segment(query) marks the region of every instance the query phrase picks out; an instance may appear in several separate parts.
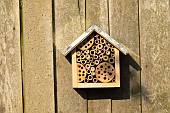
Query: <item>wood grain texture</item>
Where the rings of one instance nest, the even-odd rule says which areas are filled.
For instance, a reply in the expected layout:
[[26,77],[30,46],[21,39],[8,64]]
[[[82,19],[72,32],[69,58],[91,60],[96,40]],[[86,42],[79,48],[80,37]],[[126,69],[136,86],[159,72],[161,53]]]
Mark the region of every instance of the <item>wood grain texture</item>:
[[142,79],[142,111],[145,113],[169,113],[170,111],[170,60],[169,55],[170,57],[170,47],[169,49],[170,41],[170,28],[169,30],[170,22],[169,7],[170,1],[168,0],[140,0],[140,16],[141,42],[140,40],[141,48],[141,61],[142,71],[141,75]]
[[[129,50],[130,54],[128,57],[123,57],[129,62],[124,62],[121,64],[121,70],[123,70],[122,68],[126,68],[129,70],[123,71],[125,72],[121,71],[121,77],[123,82],[121,84],[121,88],[119,89],[120,95],[119,99],[121,99],[121,100],[117,100],[113,99],[112,102],[112,112],[115,113],[120,113],[118,112],[125,113],[137,113],[141,112],[140,99],[140,71],[136,71],[139,69],[135,69],[139,67],[140,67],[139,60],[140,62],[139,51],[139,40],[138,21],[138,1],[136,0],[108,0],[111,2],[109,2],[110,30],[111,31],[110,35],[116,39],[114,40],[116,40],[126,46]],[[129,99],[123,100],[122,99],[126,99],[124,97],[128,92],[128,90],[125,90],[129,87],[128,85],[128,81],[124,81],[124,80],[128,75],[130,79],[130,86],[129,91],[130,89],[130,95]],[[125,67],[128,63],[129,67]],[[136,67],[134,63],[138,65]],[[123,61],[123,59],[119,59],[121,60]]]
[[[100,28],[106,32],[109,33],[108,24],[108,5],[107,0],[100,0],[102,1],[96,0],[86,0],[86,28],[90,27],[93,24],[95,24]],[[88,113],[111,113],[111,99],[106,99],[98,100],[100,99],[96,99],[92,100],[88,100]],[[89,99],[91,97],[90,92],[88,95]],[[98,95],[94,94],[92,95],[96,95],[96,96]]]
[[[57,89],[57,103],[58,113],[87,113],[87,101],[72,87],[72,68],[71,64],[62,53],[62,51],[78,37],[83,33],[85,29],[84,22],[85,17],[84,16],[84,1],[80,0],[56,0],[55,3],[55,18],[56,40],[55,44],[56,46],[56,57],[57,85],[56,83]],[[82,93],[85,94],[86,96],[86,93]]]
[[21,70],[21,63],[20,44],[20,32],[19,13],[19,1],[17,0],[1,0],[0,3],[0,113],[22,113],[22,89]]
[[23,65],[24,71],[24,113],[54,113],[54,87],[53,66],[53,49],[52,28],[52,2],[50,1],[44,0],[38,1],[40,0],[24,0],[23,3],[23,22],[24,30],[23,28],[24,44],[24,67]]

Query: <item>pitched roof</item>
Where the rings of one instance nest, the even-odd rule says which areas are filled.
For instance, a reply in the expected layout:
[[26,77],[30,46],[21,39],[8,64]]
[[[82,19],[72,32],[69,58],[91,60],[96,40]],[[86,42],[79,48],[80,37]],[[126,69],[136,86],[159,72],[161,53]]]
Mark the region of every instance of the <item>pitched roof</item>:
[[102,36],[108,41],[112,44],[119,50],[124,54],[126,55],[130,53],[129,52],[126,47],[125,47],[111,37],[105,32],[95,25],[94,24],[89,28],[80,36],[73,42],[67,47],[66,46],[66,50],[65,48],[62,53],[64,53],[62,54],[66,56],[75,48],[85,39],[90,35],[88,34],[90,34],[94,31],[95,31]]

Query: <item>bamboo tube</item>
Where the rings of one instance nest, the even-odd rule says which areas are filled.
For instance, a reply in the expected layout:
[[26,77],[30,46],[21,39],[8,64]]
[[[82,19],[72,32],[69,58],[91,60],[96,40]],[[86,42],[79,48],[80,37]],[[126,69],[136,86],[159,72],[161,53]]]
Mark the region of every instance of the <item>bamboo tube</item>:
[[109,47],[107,46],[102,47],[106,50],[109,50]]
[[92,49],[95,50],[96,50],[96,45],[92,46]]
[[81,64],[85,65],[86,64],[86,60],[81,60]]
[[92,70],[91,74],[92,76],[96,75],[94,70],[93,72]]
[[93,80],[93,76],[91,75],[89,75],[87,79],[89,80]]
[[86,64],[85,66],[87,70],[88,69],[89,70],[91,66],[90,64]]
[[97,49],[96,52],[98,54],[102,53],[101,52],[101,50]]
[[90,55],[88,53],[86,56],[87,61],[88,60],[90,60]]
[[103,47],[103,45],[102,44],[98,44],[97,47],[98,49],[102,49]]
[[106,42],[107,41],[103,38],[100,39],[101,44],[105,44]]
[[91,71],[89,70],[87,70],[87,74],[91,74]]
[[77,51],[76,54],[78,56],[82,55],[81,54],[81,51]]
[[88,83],[90,81],[86,78],[85,77],[84,83]]
[[104,61],[108,61],[108,59],[109,59],[107,55],[104,55],[103,58]]
[[109,63],[111,64],[115,62],[115,60],[112,56],[110,59],[109,57]]
[[107,50],[106,53],[106,55],[110,55],[110,51]]
[[111,52],[114,52],[114,48],[112,46],[111,48]]
[[90,57],[90,62],[93,62],[93,56]]
[[100,61],[99,60],[95,60],[94,64],[97,65],[98,65]]
[[115,56],[116,55],[112,53],[111,56],[112,57],[114,58]]
[[103,57],[103,54],[100,54],[99,56],[99,60],[100,58],[102,61]]
[[95,71],[95,67],[91,67],[91,71],[94,72]]
[[95,54],[94,59],[98,59],[98,55],[96,55]]
[[89,64],[90,62],[89,58],[87,61],[86,59],[86,63]]
[[80,58],[79,58],[77,58],[77,62],[79,62],[80,64],[81,60]]
[[97,78],[93,78],[93,83],[97,83],[98,79]]
[[94,62],[91,62],[91,67],[95,65]]
[[90,55],[94,56],[95,54],[95,50],[90,50]]
[[99,44],[100,42],[101,41],[96,39],[95,42],[95,44]]
[[83,52],[80,56],[81,59],[85,59],[85,56]]
[[101,53],[104,54],[105,52],[104,48],[103,50],[102,48]]
[[83,51],[87,54],[89,54],[89,50],[87,50]]

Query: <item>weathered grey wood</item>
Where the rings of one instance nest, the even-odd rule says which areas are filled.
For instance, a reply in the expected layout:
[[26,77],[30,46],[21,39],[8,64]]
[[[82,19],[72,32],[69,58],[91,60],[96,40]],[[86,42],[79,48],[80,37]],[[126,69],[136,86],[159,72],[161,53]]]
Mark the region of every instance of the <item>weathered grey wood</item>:
[[0,3],[0,113],[22,113],[22,94],[21,65],[20,43],[20,37],[19,8],[19,1],[17,0],[1,0]]
[[141,46],[141,62],[142,70],[141,74],[142,80],[142,109],[143,113],[169,113],[170,111],[170,46],[170,28],[169,30],[170,22],[169,7],[170,1],[168,0],[140,0],[140,28],[141,34],[140,32],[141,38],[140,42]]
[[[121,94],[118,100],[115,100],[118,98],[113,99],[112,102],[112,112],[115,113],[139,113],[141,112],[140,99],[140,71],[138,71],[134,68],[138,68],[140,66],[139,62],[140,61],[139,50],[139,40],[138,21],[138,1],[130,0],[109,0],[109,6],[110,26],[111,36],[115,37],[115,38],[118,42],[122,43],[129,49],[130,55],[132,57],[129,57],[127,62],[123,62],[121,65],[121,70],[125,68],[127,68],[126,71],[121,71],[122,81],[121,86],[117,94]],[[127,89],[129,87],[128,85],[128,81],[125,81],[126,76],[130,76],[130,96],[129,100],[128,97],[125,98],[125,95],[129,93]],[[131,65],[130,67],[124,67],[127,66],[127,63]],[[133,66],[134,62],[139,66]],[[119,100],[121,99],[125,99],[127,100]],[[125,61],[128,59],[124,58],[126,59]],[[124,59],[119,59],[122,60]]]
[[[72,68],[71,64],[62,53],[63,50],[73,41],[78,37],[85,31],[84,14],[84,1],[80,0],[56,0],[55,3],[55,24],[56,34],[55,38],[56,42],[55,41],[56,49],[56,55],[57,55],[56,59],[57,83],[56,82],[57,90],[57,97],[57,102],[56,104],[58,109],[58,113],[87,113],[87,100],[83,99],[79,93],[81,93],[82,93],[81,90],[78,94],[72,86]],[[85,94],[86,96],[86,92],[82,94]]]
[[24,44],[24,49],[23,56],[24,61],[23,65],[24,75],[24,113],[54,113],[54,87],[53,66],[53,49],[52,28],[52,1],[44,0],[32,0],[26,1],[28,0],[23,0],[23,22],[24,30],[23,28]]
[[[107,33],[109,33],[108,24],[108,4],[106,0],[104,1],[105,0],[98,1],[100,0],[86,0],[86,28],[90,27],[92,24],[96,24],[96,25]],[[97,98],[93,100],[88,100],[88,113],[111,113],[111,99],[99,99]],[[93,95],[88,94],[88,98],[89,97]],[[92,94],[95,95],[97,96],[97,94]]]

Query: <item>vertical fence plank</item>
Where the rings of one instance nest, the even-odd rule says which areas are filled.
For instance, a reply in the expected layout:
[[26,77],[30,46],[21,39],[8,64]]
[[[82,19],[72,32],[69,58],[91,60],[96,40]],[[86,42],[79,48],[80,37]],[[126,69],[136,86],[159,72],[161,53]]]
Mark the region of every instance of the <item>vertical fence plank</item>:
[[[140,99],[140,71],[136,71],[139,69],[135,69],[139,67],[140,67],[139,46],[139,41],[138,22],[138,1],[136,0],[109,0],[109,8],[110,22],[110,26],[111,36],[121,43],[122,43],[128,48],[130,52],[130,56],[126,57],[123,63],[121,64],[126,64],[126,61],[130,67],[127,72],[123,72],[121,71],[122,84],[121,85],[119,99],[122,99],[120,100],[112,100],[112,112],[114,113],[118,112],[125,113],[137,113],[141,112]],[[126,84],[127,81],[123,80],[129,76],[130,78],[130,98],[127,98],[127,100],[121,100],[126,98],[123,97],[128,93],[128,92]],[[138,65],[139,66],[134,66],[134,62]],[[127,57],[128,59],[128,63],[127,61]],[[122,66],[121,66],[121,67],[125,68]]]
[[169,59],[170,53],[170,39],[169,35],[170,31],[169,30],[170,23],[169,7],[170,1],[168,0],[140,0],[140,16],[141,42],[141,61],[142,71],[141,75],[142,79],[142,111],[145,113],[169,113],[170,111],[170,90],[169,92],[170,86],[170,57]]
[[[108,24],[108,5],[107,0],[97,1],[99,0],[86,0],[86,29],[92,25],[93,24],[95,24],[103,30],[108,33],[109,33]],[[88,113],[111,113],[111,99],[101,99],[94,97],[97,99],[88,100]],[[96,95],[97,97],[97,94],[92,94],[88,93],[88,98],[92,98],[90,97]]]
[[23,23],[24,29],[23,27],[24,45],[24,67],[23,65],[24,71],[24,112],[27,113],[54,113],[54,87],[53,66],[53,53],[52,24],[52,3],[51,1],[43,0],[28,0],[30,1],[24,0],[23,3]]
[[62,53],[63,50],[70,44],[79,36],[83,33],[85,29],[84,18],[84,2],[81,0],[56,0],[55,3],[55,18],[56,40],[56,59],[57,83],[56,82],[57,90],[57,103],[58,113],[87,113],[87,100],[83,99],[79,93],[82,93],[82,90],[78,93],[72,86],[72,69],[71,64]]
[[0,112],[3,113],[22,113],[22,91],[21,72],[21,64],[20,45],[20,34],[19,15],[19,1],[17,0],[8,0],[10,1],[5,0],[1,0],[0,3]]

